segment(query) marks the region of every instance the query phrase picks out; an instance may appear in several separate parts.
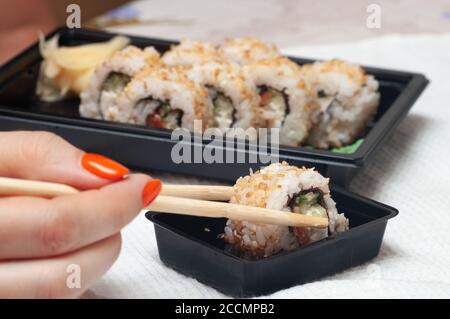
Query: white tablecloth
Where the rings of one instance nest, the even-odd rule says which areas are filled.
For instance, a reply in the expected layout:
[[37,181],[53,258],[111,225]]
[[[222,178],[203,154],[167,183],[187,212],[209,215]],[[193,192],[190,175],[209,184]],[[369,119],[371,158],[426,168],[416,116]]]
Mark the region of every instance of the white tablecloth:
[[[441,36],[390,36],[357,43],[337,45],[291,48],[283,51],[286,53],[305,57],[322,58],[340,57],[366,65],[423,72],[432,82],[387,144],[382,148],[372,163],[362,170],[352,183],[351,190],[393,206],[400,210],[399,216],[389,221],[381,251],[378,257],[363,265],[315,282],[280,291],[268,297],[299,298],[341,297],[358,298],[372,297],[386,298],[450,297],[450,86],[450,34]],[[123,231],[123,249],[119,259],[105,277],[86,293],[85,297],[132,298],[206,298],[224,297],[221,293],[190,278],[184,276],[164,266],[159,259],[152,225],[142,214]],[[167,175],[157,175],[167,182],[188,183],[208,183],[208,181]]]

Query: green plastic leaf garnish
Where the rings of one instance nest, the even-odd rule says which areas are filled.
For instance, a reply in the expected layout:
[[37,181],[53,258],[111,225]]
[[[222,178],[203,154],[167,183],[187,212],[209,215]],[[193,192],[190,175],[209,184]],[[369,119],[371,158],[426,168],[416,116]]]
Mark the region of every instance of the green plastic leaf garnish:
[[345,147],[335,148],[331,149],[332,152],[338,153],[351,154],[357,151],[357,150],[360,146],[363,143],[364,139],[358,139],[356,142],[350,145],[344,146]]

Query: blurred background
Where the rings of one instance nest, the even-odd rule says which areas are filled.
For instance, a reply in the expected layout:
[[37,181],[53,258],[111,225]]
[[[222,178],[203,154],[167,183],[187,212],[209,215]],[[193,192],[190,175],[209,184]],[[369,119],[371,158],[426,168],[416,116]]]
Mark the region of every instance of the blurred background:
[[[273,42],[282,48],[309,44],[321,44],[352,41],[394,33],[404,34],[443,33],[450,31],[450,0],[342,0],[338,1],[278,0],[250,0],[235,2],[228,0],[189,0],[153,0],[131,1],[120,0],[96,1],[81,0],[77,1],[53,0],[0,0],[0,64],[35,41],[39,30],[45,33],[58,26],[64,25],[70,13],[66,13],[67,6],[72,3],[79,4],[81,11],[81,22],[84,27],[105,28],[116,31],[147,36],[176,39],[189,37],[200,40],[219,41],[226,37],[247,35]],[[371,13],[366,11],[371,3],[377,5],[381,10],[380,28],[367,27],[367,20]]]

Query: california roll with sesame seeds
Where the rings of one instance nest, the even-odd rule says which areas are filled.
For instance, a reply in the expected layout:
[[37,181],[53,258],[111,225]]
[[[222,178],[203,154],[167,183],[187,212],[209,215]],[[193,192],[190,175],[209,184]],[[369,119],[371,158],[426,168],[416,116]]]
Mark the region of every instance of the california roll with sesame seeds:
[[260,99],[258,110],[262,127],[269,128],[279,128],[280,143],[285,145],[294,146],[299,146],[306,140],[313,122],[313,118],[317,111],[316,106],[311,99],[311,97],[301,73],[300,68],[297,64],[285,57],[279,56],[275,58],[261,60],[244,66],[243,69],[247,77],[252,80],[257,88]]
[[315,101],[320,108],[314,120],[315,123],[308,137],[308,144],[318,148],[337,148],[354,143],[357,138],[361,135],[375,115],[378,109],[380,96],[378,89],[378,81],[372,76],[367,74],[361,66],[337,59],[302,66],[302,72],[313,92]]
[[275,163],[247,176],[239,178],[234,186],[234,194],[229,202],[237,204],[266,208],[306,215],[328,218],[329,222],[328,229],[316,229],[305,227],[293,227],[261,224],[257,224],[243,221],[228,220],[225,227],[223,237],[235,253],[250,258],[262,258],[269,257],[282,251],[289,251],[323,239],[330,235],[346,231],[349,227],[349,221],[344,215],[338,213],[335,203],[331,197],[329,186],[329,179],[324,177],[314,169],[298,168],[284,163]]
[[237,65],[223,61],[217,60],[215,61],[205,61],[186,68],[186,74],[189,79],[207,88],[209,98],[213,106],[213,121],[212,126],[218,128],[223,133],[230,128],[239,128],[246,129],[250,127],[257,127],[259,118],[257,112],[259,100],[256,89],[253,82],[245,75]]
[[[119,120],[126,123],[132,123],[151,127],[168,129],[185,128],[191,131],[200,133],[211,125],[212,115],[212,106],[209,99],[207,89],[188,79],[181,68],[175,68],[161,67],[159,68],[149,68],[142,71],[133,78],[124,89],[117,103],[118,110],[117,112],[125,116]],[[197,127],[194,122],[196,119],[201,121]]]
[[[194,119],[203,120],[202,127],[196,131],[212,128],[206,134],[216,136],[221,135],[263,141],[271,140],[288,147],[309,147],[343,153],[353,153],[364,141],[365,134],[376,116],[380,100],[379,85],[374,76],[367,74],[361,66],[340,59],[304,64],[280,54],[276,46],[248,37],[225,40],[221,45],[187,39],[173,45],[161,55],[153,46],[142,49],[132,46],[128,46],[106,57],[104,62],[93,67],[90,78],[84,73],[83,78],[90,79],[90,83],[80,94],[79,112],[83,117],[169,129],[180,127],[194,129]],[[158,98],[145,98],[146,92]],[[132,100],[139,95],[140,101]],[[71,79],[76,82],[82,79]]]
[[95,71],[91,78],[89,86],[80,95],[81,102],[79,110],[81,115],[84,117],[109,120],[110,121],[117,121],[120,115],[115,112],[118,108],[114,108],[118,97],[125,87],[131,80],[133,76],[141,70],[150,66],[160,65],[160,54],[152,47],[141,49],[130,45],[114,54],[100,65]]

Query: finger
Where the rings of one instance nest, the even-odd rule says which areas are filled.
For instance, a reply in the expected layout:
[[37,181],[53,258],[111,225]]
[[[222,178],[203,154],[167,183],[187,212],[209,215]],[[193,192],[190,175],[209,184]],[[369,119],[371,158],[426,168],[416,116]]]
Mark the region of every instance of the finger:
[[79,296],[88,288],[93,284],[108,270],[118,257],[120,250],[121,240],[120,233],[72,253],[48,259],[41,259],[21,261],[13,261],[0,263],[0,298],[73,298]]
[[47,199],[28,197],[13,197],[0,199],[0,252],[0,259],[10,259],[55,256],[72,251],[117,233],[137,215],[142,208],[142,194],[148,192],[149,188],[153,189],[154,198],[159,192],[162,186],[159,181],[151,180],[147,175],[138,174],[130,176],[122,181],[108,185],[98,190],[85,191],[74,195],[57,197],[51,200]]
[[127,168],[114,161],[99,155],[86,153],[67,142],[53,133],[45,132],[29,132],[20,131],[16,132],[4,132],[0,133],[0,176],[2,176],[45,181],[68,184],[80,189],[89,189],[101,187],[113,181],[122,179],[124,175],[129,173]]

